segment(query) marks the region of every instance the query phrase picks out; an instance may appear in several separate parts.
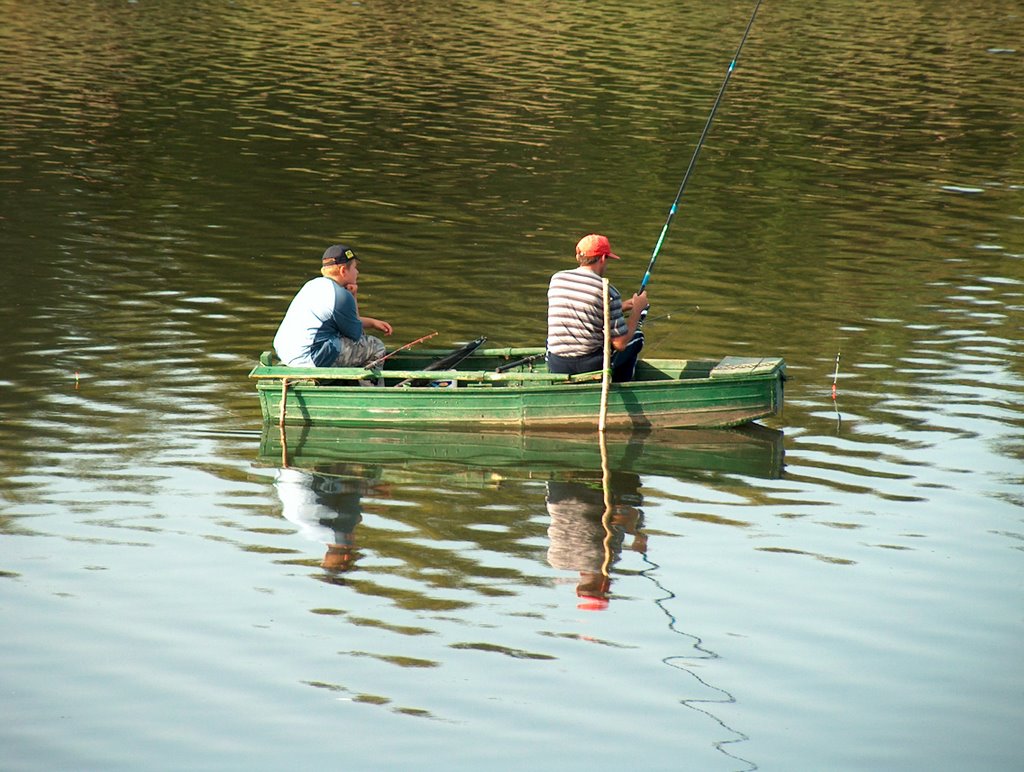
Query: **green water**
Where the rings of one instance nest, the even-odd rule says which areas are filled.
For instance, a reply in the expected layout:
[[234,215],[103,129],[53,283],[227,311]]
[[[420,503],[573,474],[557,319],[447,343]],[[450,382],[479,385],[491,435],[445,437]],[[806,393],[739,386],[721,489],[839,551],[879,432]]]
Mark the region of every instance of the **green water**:
[[[258,402],[246,374],[326,245],[344,239],[360,249],[362,309],[395,325],[394,346],[437,329],[439,347],[486,335],[493,346],[542,344],[546,279],[569,264],[579,236],[602,231],[623,258],[609,278],[626,293],[637,287],[753,3],[506,3],[37,2],[0,1],[0,312],[6,343],[0,351],[0,601],[4,769],[274,769],[302,767],[500,769],[1008,769],[1021,758],[1024,460],[1024,15],[1017,2],[763,3],[649,284],[648,351],[661,356],[782,355],[789,364],[785,410],[766,436],[643,445],[649,463],[622,469],[608,491],[623,510],[608,552],[592,506],[603,477],[592,453],[486,444],[468,459],[463,437],[427,438],[416,452],[380,455],[380,443],[289,459],[302,469],[289,488],[275,436],[262,436]],[[611,559],[607,607],[577,595],[600,557]],[[326,569],[323,526],[352,540],[344,571]],[[338,516],[326,525],[295,513],[319,495]]]

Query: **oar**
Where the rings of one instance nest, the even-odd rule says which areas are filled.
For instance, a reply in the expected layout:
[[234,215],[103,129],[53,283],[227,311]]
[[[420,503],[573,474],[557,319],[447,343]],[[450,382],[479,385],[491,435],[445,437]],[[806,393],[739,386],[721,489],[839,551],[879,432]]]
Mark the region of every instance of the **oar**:
[[454,367],[475,351],[487,340],[486,336],[482,336],[455,350],[449,354],[429,364],[423,369],[429,371],[450,369]]
[[[487,340],[486,336],[481,336],[473,341],[432,362],[422,369],[425,371],[437,371],[453,368],[474,352],[478,348]],[[406,379],[395,385],[398,386],[403,386],[411,384],[414,386],[422,385],[428,381],[422,379]]]
[[[729,65],[724,79],[689,163],[674,200],[669,210],[667,217],[654,248],[647,268],[640,285],[639,294],[644,291],[650,280],[652,272],[672,221],[677,211],[679,202],[687,184],[694,170],[699,155],[732,73],[735,68],[743,46],[746,41],[762,0],[757,0],[757,2],[735,54]],[[641,325],[647,314],[647,308],[641,314]]]

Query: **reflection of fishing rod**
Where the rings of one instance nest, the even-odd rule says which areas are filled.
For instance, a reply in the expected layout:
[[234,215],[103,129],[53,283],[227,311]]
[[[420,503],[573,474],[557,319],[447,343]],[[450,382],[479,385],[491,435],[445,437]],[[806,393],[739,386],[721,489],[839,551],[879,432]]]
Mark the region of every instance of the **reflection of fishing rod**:
[[661,659],[664,664],[687,673],[703,686],[722,695],[721,700],[705,699],[690,699],[680,700],[682,704],[711,718],[725,730],[736,736],[732,739],[722,740],[714,743],[714,747],[720,752],[731,758],[749,764],[748,770],[754,770],[758,768],[756,764],[729,751],[725,746],[749,740],[749,736],[727,724],[708,709],[702,707],[697,703],[726,704],[735,704],[736,698],[726,690],[708,683],[690,667],[675,662],[675,660],[700,659],[707,660],[719,659],[720,655],[705,647],[702,639],[696,635],[677,629],[677,620],[664,603],[677,598],[676,594],[661,584],[650,572],[660,567],[650,560],[645,553],[642,559],[651,567],[638,573],[648,579],[667,596],[656,600],[655,603],[668,618],[670,631],[693,640],[693,648],[700,654],[691,658],[680,655],[670,656]]
[[[692,156],[654,248],[647,268],[641,283],[638,293],[642,293],[648,284],[659,253],[668,231],[670,224],[676,213],[680,199],[693,172],[699,155],[725,91],[727,85],[738,60],[743,46],[747,38],[762,0],[757,0],[756,4],[739,45],[733,58],[729,65],[724,79],[707,120],[697,143]],[[646,316],[646,308],[641,314],[641,325]]]

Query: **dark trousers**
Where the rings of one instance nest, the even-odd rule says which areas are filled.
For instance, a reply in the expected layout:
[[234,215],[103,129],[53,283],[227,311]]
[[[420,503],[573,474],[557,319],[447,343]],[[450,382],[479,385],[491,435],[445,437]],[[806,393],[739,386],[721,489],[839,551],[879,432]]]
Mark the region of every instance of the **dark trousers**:
[[[632,380],[635,372],[636,363],[644,344],[644,337],[642,331],[637,330],[624,350],[615,352],[611,358],[612,382],[624,382]],[[603,366],[603,351],[576,357],[564,357],[547,352],[547,362],[549,371],[553,373],[566,374],[575,374],[600,370]]]

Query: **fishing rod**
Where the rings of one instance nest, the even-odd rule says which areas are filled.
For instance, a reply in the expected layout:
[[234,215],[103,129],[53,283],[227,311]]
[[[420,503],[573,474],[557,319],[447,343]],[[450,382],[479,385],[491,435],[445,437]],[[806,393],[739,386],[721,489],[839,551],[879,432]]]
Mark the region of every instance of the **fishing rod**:
[[496,373],[501,373],[532,363],[545,357],[546,352],[540,352],[497,366],[494,371]]
[[381,364],[388,359],[396,354],[413,346],[437,336],[439,332],[435,331],[417,339],[395,349],[391,352],[376,359],[365,365],[365,369],[373,369]]
[[[677,211],[679,202],[686,186],[694,170],[699,155],[723,96],[732,73],[735,68],[742,49],[746,41],[762,1],[758,0],[740,42],[729,66],[712,108],[695,148],[692,156],[654,248],[650,260],[639,289],[638,294],[645,290],[672,221]],[[641,314],[641,322],[645,319],[647,312],[646,308]]]

